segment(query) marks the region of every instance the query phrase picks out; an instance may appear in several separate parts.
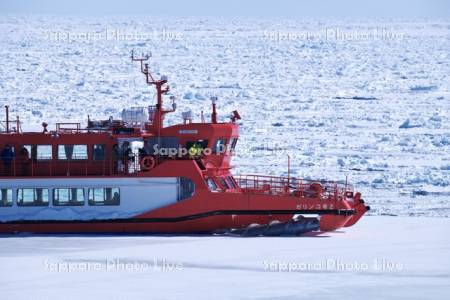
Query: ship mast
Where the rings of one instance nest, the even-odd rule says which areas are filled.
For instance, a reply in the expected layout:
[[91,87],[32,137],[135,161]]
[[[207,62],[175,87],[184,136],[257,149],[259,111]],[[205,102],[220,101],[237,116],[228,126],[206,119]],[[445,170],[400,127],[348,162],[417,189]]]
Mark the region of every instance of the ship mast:
[[147,85],[154,85],[156,90],[157,99],[157,103],[153,110],[149,110],[149,113],[154,115],[149,115],[149,121],[151,121],[153,131],[160,135],[160,131],[163,127],[164,115],[171,112],[174,112],[176,108],[174,101],[175,97],[171,97],[172,103],[172,109],[166,111],[163,107],[163,95],[165,95],[169,92],[170,88],[167,84],[167,76],[161,76],[161,79],[157,80],[153,77],[149,69],[148,64],[143,62],[148,61],[151,56],[151,54],[142,55],[141,57],[136,57],[134,54],[134,50],[131,53],[131,60],[140,62],[141,71],[145,76]]

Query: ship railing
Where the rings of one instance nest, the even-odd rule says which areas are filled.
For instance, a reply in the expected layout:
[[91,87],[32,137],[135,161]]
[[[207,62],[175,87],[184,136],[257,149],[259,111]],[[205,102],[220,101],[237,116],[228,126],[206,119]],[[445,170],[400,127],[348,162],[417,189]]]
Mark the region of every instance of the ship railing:
[[61,132],[70,132],[79,133],[81,130],[81,124],[79,123],[56,123],[56,131]]
[[0,133],[7,133],[9,129],[9,132],[10,133],[16,133],[21,131],[21,123],[19,120],[11,121],[10,119],[9,124],[9,128],[8,127],[6,119],[5,121],[0,120]]
[[[102,127],[82,128],[80,123],[56,123],[55,130],[51,132],[54,133],[76,134],[81,133],[100,133],[111,132],[112,128]],[[10,125],[9,132],[14,133],[21,132],[21,125],[20,127],[21,122],[17,121],[11,122],[10,120]],[[6,121],[0,121],[0,133],[4,133],[8,131],[7,130]]]
[[95,161],[84,159],[73,159],[59,160],[38,158],[34,159],[27,158],[23,159],[15,157],[4,157],[0,156],[0,177],[28,177],[51,176],[112,176],[116,175],[137,176],[141,169],[137,155],[134,159],[113,161],[112,159],[107,159]]
[[81,128],[79,129],[75,128],[63,127],[56,130],[56,133],[72,134],[87,133],[97,133],[101,134],[104,133],[108,133],[112,132],[112,129],[110,128],[96,128],[98,127],[91,128]]
[[346,193],[353,193],[353,186],[344,182],[339,182],[320,180],[314,180],[302,179],[294,177],[282,177],[259,175],[242,175],[238,176],[234,176],[240,188],[245,192],[255,194],[288,195],[300,197],[305,197],[329,199],[338,199],[344,197]]

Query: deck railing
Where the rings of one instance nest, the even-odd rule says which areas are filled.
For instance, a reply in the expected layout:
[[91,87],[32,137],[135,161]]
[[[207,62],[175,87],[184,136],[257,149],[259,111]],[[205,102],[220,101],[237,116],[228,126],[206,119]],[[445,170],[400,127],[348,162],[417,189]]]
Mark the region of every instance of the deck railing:
[[50,176],[101,176],[124,175],[134,175],[141,171],[138,158],[131,159],[126,162],[122,160],[117,161],[109,160],[101,160],[97,161],[73,159],[69,160],[45,159],[25,159],[0,157],[0,177],[23,177]]
[[332,198],[336,199],[346,194],[344,193],[353,193],[353,186],[346,183],[328,181],[300,179],[295,177],[281,177],[258,175],[242,175],[234,177],[240,187],[244,192],[256,194],[287,195],[291,195],[303,197],[311,197]]

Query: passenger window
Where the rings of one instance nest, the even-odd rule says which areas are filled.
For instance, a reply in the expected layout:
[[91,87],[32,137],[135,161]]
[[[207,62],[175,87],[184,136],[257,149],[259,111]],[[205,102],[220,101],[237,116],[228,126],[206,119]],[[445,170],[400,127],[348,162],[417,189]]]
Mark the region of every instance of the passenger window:
[[84,204],[85,199],[84,190],[81,188],[59,188],[53,190],[53,205],[56,206],[83,206]]
[[1,189],[0,190],[0,207],[5,207],[12,206],[12,189],[9,189],[3,188]]
[[96,161],[101,161],[105,160],[105,145],[103,144],[95,144],[97,145],[93,145],[93,160]]
[[63,160],[85,160],[88,158],[87,149],[87,145],[58,145],[58,159]]
[[32,189],[34,188],[25,188],[21,189],[17,189],[17,202],[18,206],[48,206],[49,202],[49,191],[48,189],[38,188]]
[[[51,160],[52,158],[52,146],[50,145],[36,145],[38,146],[31,147],[32,153],[32,157],[33,157],[38,160]],[[34,151],[35,153],[32,152]]]
[[37,146],[35,145],[24,145],[21,148],[26,150],[23,150],[24,156],[27,154],[28,154],[28,158],[35,160],[37,159]]
[[94,206],[99,206],[120,205],[120,192],[119,188],[90,188],[88,193],[89,205]]
[[188,178],[184,177],[180,177],[179,180],[179,184],[178,201],[184,200],[192,197],[195,191],[195,185],[193,181]]
[[234,151],[238,140],[238,138],[232,138],[230,141],[231,152],[232,151]]
[[26,161],[30,159],[31,157],[31,145],[22,145],[18,153],[18,157],[20,161]]
[[217,177],[218,180],[223,189],[230,189],[230,188],[225,179],[221,177]]
[[234,180],[231,176],[227,176],[227,181],[230,186],[234,189],[238,188],[237,187],[237,186]]
[[[22,145],[23,156],[26,160],[27,156],[33,160],[37,160],[38,158],[38,145]],[[46,156],[50,156],[49,160],[50,159],[52,159],[52,155],[43,155]],[[40,152],[44,152],[45,153],[42,148],[40,148]],[[51,152],[51,145],[50,147],[50,154]],[[44,146],[46,145],[41,145]],[[39,159],[41,159],[40,157]],[[26,150],[23,150],[24,149]],[[48,152],[48,149],[47,150]]]
[[207,178],[206,181],[208,186],[211,191],[216,191],[218,190],[218,186],[217,185],[212,178]]
[[215,144],[213,148],[212,154],[221,154],[225,153],[227,149],[226,148],[227,140],[225,139],[218,139]]
[[193,146],[196,145],[202,148],[203,149],[207,148],[208,144],[208,140],[205,140],[201,139],[203,140],[191,141],[186,142],[186,148],[189,149]]

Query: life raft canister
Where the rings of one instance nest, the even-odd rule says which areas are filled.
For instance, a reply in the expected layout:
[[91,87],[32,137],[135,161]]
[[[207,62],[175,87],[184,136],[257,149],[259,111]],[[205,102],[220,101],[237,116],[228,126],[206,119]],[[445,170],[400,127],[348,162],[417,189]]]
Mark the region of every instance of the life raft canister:
[[146,171],[148,171],[152,169],[156,166],[156,161],[154,157],[150,156],[144,156],[146,157],[142,158],[140,162],[141,170]]

